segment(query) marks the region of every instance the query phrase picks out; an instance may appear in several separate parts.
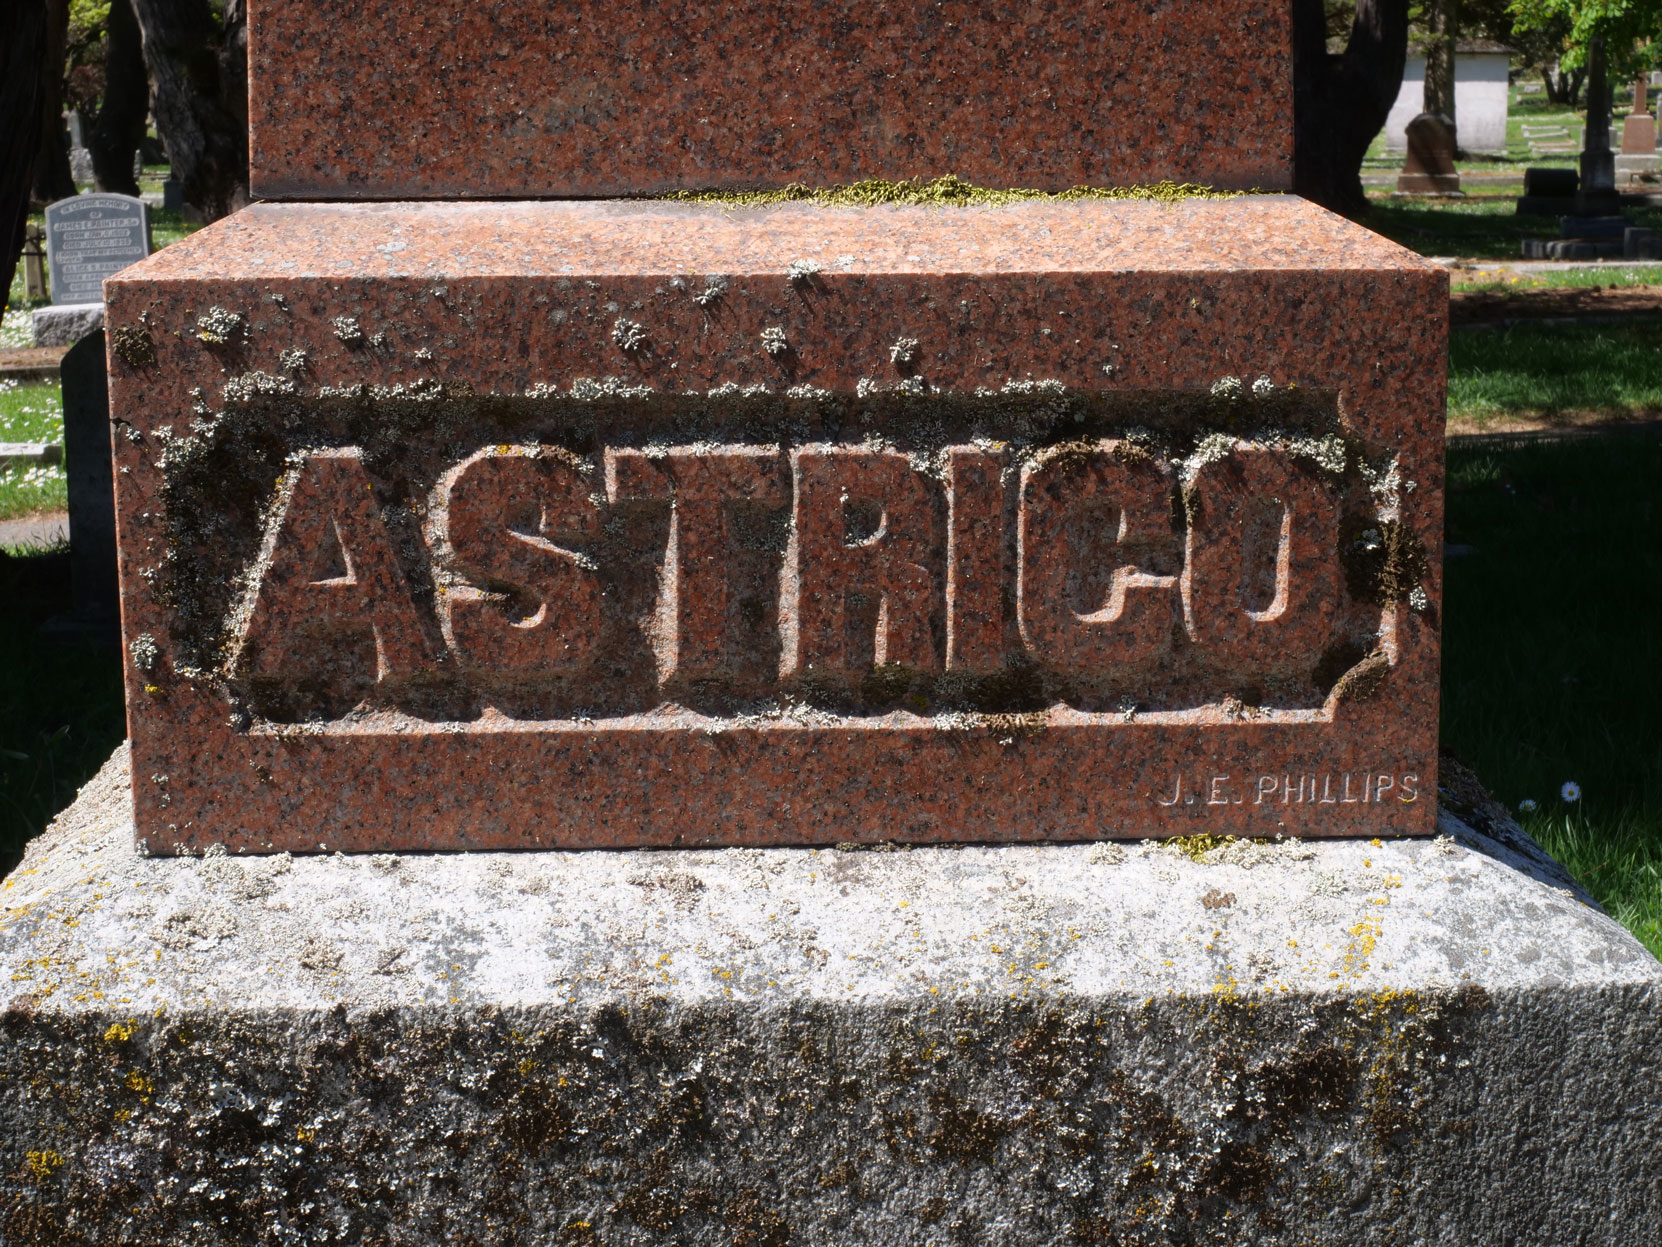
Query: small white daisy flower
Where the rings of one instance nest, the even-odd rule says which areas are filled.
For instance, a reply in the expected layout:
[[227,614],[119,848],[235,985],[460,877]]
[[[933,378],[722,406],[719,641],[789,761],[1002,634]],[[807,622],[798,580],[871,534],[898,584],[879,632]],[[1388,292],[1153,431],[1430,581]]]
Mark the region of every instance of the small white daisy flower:
[[1532,798],[1526,798],[1519,802],[1518,809],[1520,813],[1533,813],[1539,808],[1537,802]]
[[1582,791],[1579,785],[1573,781],[1566,781],[1560,788],[1560,798],[1567,803],[1576,803],[1581,797]]

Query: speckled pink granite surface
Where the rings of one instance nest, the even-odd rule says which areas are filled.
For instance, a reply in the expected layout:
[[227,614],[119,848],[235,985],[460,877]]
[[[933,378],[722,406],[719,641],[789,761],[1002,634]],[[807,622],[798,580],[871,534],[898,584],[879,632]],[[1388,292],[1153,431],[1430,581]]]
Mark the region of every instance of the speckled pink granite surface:
[[1378,237],[1292,198],[1177,204],[1040,203],[1005,209],[764,210],[580,203],[257,205],[166,249],[107,284],[122,571],[137,834],[153,852],[218,844],[254,851],[1096,838],[1198,833],[1363,835],[1431,831],[1434,814],[1447,275]]
[[645,0],[494,4],[463,0],[251,0],[249,10],[252,191],[262,198],[601,197],[693,188],[769,187],[954,173],[981,184],[1058,189],[1079,183],[1124,185],[1170,178],[1237,188],[1285,189],[1290,185],[1292,101],[1288,6],[1238,0],[1152,4],[1127,0],[1042,5],[956,0],[897,7],[841,0],[786,5],[750,0],[662,5]]

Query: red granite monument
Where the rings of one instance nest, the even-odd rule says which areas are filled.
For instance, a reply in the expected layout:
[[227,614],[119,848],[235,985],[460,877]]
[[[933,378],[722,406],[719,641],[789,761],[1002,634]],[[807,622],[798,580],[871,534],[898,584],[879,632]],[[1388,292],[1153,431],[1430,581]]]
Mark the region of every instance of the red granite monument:
[[1289,9],[1238,0],[1154,6],[1128,0],[1034,8],[1005,1],[943,0],[923,6],[882,7],[854,0],[785,5],[757,0],[665,7],[647,0],[583,0],[505,5],[465,0],[400,0],[371,6],[348,0],[250,0],[249,27],[252,190],[261,198],[463,198],[628,196],[673,191],[831,183],[952,172],[977,183],[1048,188],[1174,180],[1270,191],[1290,188],[1292,105]]
[[[1285,18],[1242,3],[1045,16],[1022,37],[1065,71],[1111,17],[1116,47],[1090,97],[1070,70],[1041,105],[1032,69],[989,42],[949,36],[986,9],[914,19],[928,38],[742,5],[679,26],[632,10],[570,44],[588,94],[546,88],[557,27],[584,6],[398,5],[361,24],[318,20],[330,6],[265,3],[250,15],[256,190],[313,201],[259,203],[161,252],[106,285],[137,836],[148,851],[301,851],[1095,839],[1207,833],[1323,835],[1428,834],[1435,818],[1446,275],[1391,243],[1293,197],[1059,198],[947,208],[465,197],[602,194],[959,173],[1003,187],[1188,178],[1227,186],[1288,184],[1291,91]],[[1251,127],[1179,114],[1190,74]],[[1175,92],[1137,97],[1135,125],[1109,104],[1150,74],[1177,81]],[[810,103],[827,129],[791,130]],[[361,86],[352,116],[328,103]],[[385,154],[360,149],[388,126]]]

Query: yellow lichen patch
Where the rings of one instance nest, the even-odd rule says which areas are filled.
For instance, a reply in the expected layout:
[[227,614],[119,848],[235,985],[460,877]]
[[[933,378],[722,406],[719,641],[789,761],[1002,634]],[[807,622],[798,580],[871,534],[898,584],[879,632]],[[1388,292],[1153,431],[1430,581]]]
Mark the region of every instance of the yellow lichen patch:
[[66,1163],[63,1156],[52,1150],[31,1150],[26,1153],[26,1166],[38,1180],[44,1180],[50,1177],[54,1170]]
[[137,1030],[136,1023],[129,1021],[121,1023],[112,1023],[104,1034],[104,1042],[111,1045],[127,1042],[132,1039]]
[[296,1139],[300,1142],[309,1143],[315,1140],[315,1132],[303,1126],[297,1126],[296,1131]]
[[1370,916],[1364,918],[1348,930],[1351,940],[1344,959],[1344,973],[1356,978],[1366,971],[1369,959],[1374,951],[1381,928],[1380,918]]
[[1174,837],[1170,843],[1192,861],[1199,861],[1209,852],[1233,843],[1237,837],[1226,835],[1198,834],[1198,835]]

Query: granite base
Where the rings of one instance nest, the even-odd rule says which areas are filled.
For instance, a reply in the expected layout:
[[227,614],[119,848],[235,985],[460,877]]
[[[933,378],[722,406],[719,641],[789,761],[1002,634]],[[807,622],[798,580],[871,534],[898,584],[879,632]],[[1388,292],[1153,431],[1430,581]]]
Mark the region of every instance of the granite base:
[[1637,1242],[1658,1222],[1662,967],[1480,794],[1448,790],[1434,840],[1216,841],[873,850],[757,850],[147,859],[133,853],[125,747],[41,838],[5,885],[0,955],[10,985],[0,1049],[1,1237],[14,1243],[759,1244]]

